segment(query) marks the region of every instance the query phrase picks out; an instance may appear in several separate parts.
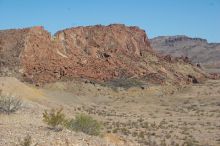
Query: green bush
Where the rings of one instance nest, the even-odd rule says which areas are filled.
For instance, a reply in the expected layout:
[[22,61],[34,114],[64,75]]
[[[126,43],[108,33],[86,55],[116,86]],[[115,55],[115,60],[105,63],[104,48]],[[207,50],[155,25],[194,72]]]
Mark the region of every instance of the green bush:
[[72,119],[66,123],[66,127],[71,130],[78,132],[83,132],[90,135],[99,135],[101,130],[101,124],[90,116],[84,114],[80,114],[76,116],[75,119]]
[[65,122],[66,121],[65,118],[65,113],[64,115],[63,110],[62,108],[60,109],[54,109],[50,110],[49,114],[46,110],[45,110],[43,114],[43,121],[51,127],[49,128],[56,130],[60,130],[59,126],[62,126]]
[[22,106],[22,100],[18,98],[8,95],[9,96],[0,95],[0,113],[4,113],[9,114],[13,113],[20,109]]

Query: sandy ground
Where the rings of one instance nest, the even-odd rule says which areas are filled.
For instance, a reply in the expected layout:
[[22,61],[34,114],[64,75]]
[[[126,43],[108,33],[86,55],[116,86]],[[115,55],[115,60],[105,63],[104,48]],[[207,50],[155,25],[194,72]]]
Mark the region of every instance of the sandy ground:
[[[13,78],[0,78],[0,89],[5,93],[9,93],[20,97],[24,100],[23,108],[17,112],[10,115],[0,114],[0,146],[8,146],[15,145],[28,134],[32,136],[34,142],[41,146],[70,145],[90,145],[94,146],[107,145],[129,145],[133,146],[138,145],[152,145],[154,144],[161,145],[165,143],[168,145],[183,144],[207,146],[220,146],[220,80],[209,80],[201,84],[196,84],[183,89],[171,95],[167,95],[163,94],[165,87],[152,87],[144,89],[134,88],[127,90],[120,89],[117,91],[94,84],[77,82],[70,82],[49,84],[43,88],[37,88],[20,82]],[[85,134],[73,132],[66,129],[60,132],[50,131],[42,121],[42,114],[45,109],[57,108],[62,106],[68,117],[73,117],[78,113],[87,113],[103,123],[104,127],[102,136],[89,136]]]

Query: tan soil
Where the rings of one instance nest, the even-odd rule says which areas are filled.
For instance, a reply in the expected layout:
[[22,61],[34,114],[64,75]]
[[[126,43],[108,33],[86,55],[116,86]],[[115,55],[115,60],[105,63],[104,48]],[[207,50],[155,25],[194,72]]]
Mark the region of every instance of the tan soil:
[[[9,92],[12,94],[20,95],[24,102],[24,108],[16,113],[9,115],[0,115],[0,145],[13,145],[28,134],[30,134],[35,142],[42,146],[59,145],[67,145],[66,141],[72,145],[89,145],[93,146],[106,145],[107,142],[113,145],[147,145],[147,142],[154,141],[159,144],[165,139],[166,142],[169,146],[172,140],[180,144],[187,141],[191,141],[202,146],[207,145],[219,146],[220,126],[219,119],[220,121],[220,80],[209,80],[204,83],[186,87],[171,95],[162,94],[164,90],[168,90],[168,87],[159,86],[149,87],[148,89],[132,88],[125,90],[121,89],[116,92],[106,87],[95,84],[75,82],[59,82],[45,86],[37,89],[27,84],[22,83],[15,79],[9,78],[0,78],[0,83],[4,85],[0,87],[4,93]],[[72,132],[65,129],[60,132],[55,132],[48,129],[46,125],[42,121],[42,112],[46,109],[57,108],[62,106],[68,117],[73,117],[78,113],[85,113],[89,114],[98,120],[103,122],[105,126],[103,133],[104,137],[99,137],[89,136],[85,134]],[[30,95],[39,95],[38,100],[33,100],[34,96],[30,97]],[[13,90],[4,87],[10,85]],[[17,91],[15,86],[19,87]]]

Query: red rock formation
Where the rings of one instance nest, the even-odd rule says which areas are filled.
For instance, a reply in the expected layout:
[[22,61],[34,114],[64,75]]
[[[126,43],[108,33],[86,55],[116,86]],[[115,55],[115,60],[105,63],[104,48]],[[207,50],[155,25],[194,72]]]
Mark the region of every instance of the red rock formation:
[[[95,26],[81,27],[72,28],[60,31],[55,34],[55,36],[51,36],[43,27],[34,27],[26,29],[0,31],[0,55],[3,56],[0,61],[1,66],[0,71],[4,72],[5,68],[10,68],[7,70],[14,70],[14,72],[23,75],[23,78],[37,84],[46,83],[62,79],[71,79],[76,77],[80,77],[102,81],[110,80],[115,78],[126,77],[135,77],[144,79],[152,83],[179,82],[188,82],[188,74],[193,74],[193,76],[200,78],[205,76],[197,69],[196,69],[185,60],[183,59],[176,60],[171,62],[171,58],[158,57],[158,55],[153,52],[145,32],[137,27],[127,27],[124,25],[118,25],[103,26],[99,25]],[[193,71],[188,73],[178,70],[176,67],[179,62],[183,67],[186,66],[191,67]]]

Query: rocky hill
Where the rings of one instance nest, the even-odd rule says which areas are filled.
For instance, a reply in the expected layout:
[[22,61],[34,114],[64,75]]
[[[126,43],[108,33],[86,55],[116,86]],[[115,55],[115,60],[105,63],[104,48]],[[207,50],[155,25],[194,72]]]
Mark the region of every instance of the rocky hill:
[[[190,84],[199,82],[211,76],[203,71],[200,67],[192,64],[187,57],[172,57],[168,55],[163,56],[154,51],[145,32],[137,27],[128,27],[124,25],[116,25],[102,26],[79,27],[62,30],[52,35],[42,27],[35,27],[19,29],[4,30],[0,31],[0,135],[0,146],[15,146],[29,144],[41,146],[71,146],[79,145],[94,146],[101,145],[105,146],[110,145],[121,146],[154,145],[206,145],[219,146],[220,124],[220,95],[220,80],[206,80],[198,84]],[[90,135],[84,127],[97,129],[97,121],[101,128],[98,135]],[[49,124],[45,118],[47,112],[52,116]],[[79,115],[85,115],[89,117],[76,122]],[[8,114],[9,106],[13,113]],[[72,127],[81,127],[80,131]],[[51,124],[59,121],[59,125]],[[14,105],[18,107],[14,111]]]
[[185,36],[160,36],[162,37],[157,37],[150,40],[152,47],[156,49],[158,51],[164,54],[169,54],[175,56],[185,56],[189,57],[192,62],[196,64],[197,63],[201,64],[202,65],[206,68],[210,70],[210,71],[214,69],[220,69],[220,43],[208,43],[207,40],[199,38],[192,38]]
[[175,84],[188,83],[192,81],[196,81],[205,77],[204,73],[198,68],[194,66],[185,58],[173,58],[169,56],[164,57],[154,52],[146,35],[145,31],[137,27],[129,27],[119,24],[112,24],[114,25],[104,26],[99,25],[93,26],[71,28],[59,31],[53,36],[41,26],[21,29],[4,30],[0,31],[0,70],[1,76],[15,76],[29,82],[36,84],[42,84],[52,82],[59,80],[70,80],[74,78],[82,78],[99,81],[107,81],[122,78],[138,78],[149,83],[158,84],[163,84],[170,83]]

